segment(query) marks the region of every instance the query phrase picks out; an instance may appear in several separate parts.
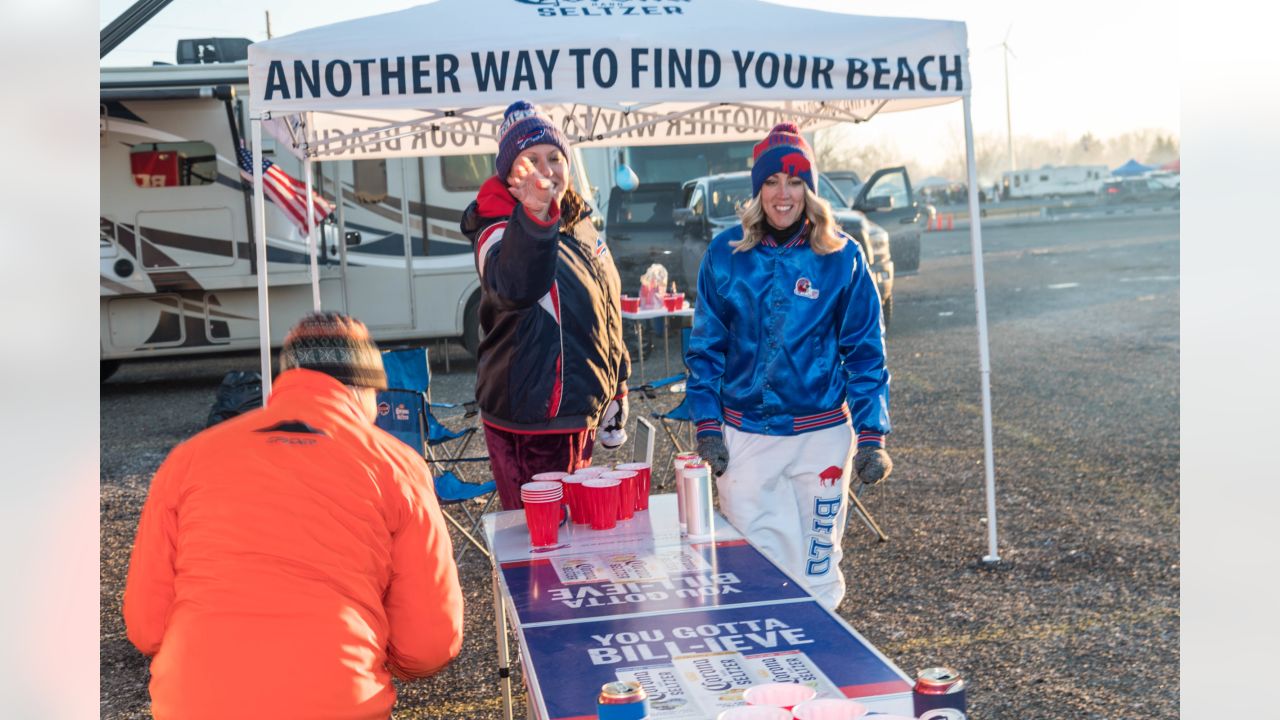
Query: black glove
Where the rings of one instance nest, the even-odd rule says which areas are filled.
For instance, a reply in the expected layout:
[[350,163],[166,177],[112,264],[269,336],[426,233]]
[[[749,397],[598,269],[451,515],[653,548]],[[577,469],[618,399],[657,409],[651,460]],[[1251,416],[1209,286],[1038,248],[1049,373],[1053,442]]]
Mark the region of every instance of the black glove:
[[865,445],[858,448],[854,460],[856,473],[860,481],[865,484],[873,485],[883,480],[889,476],[893,467],[892,460],[884,448],[873,445]]
[[728,451],[721,435],[708,435],[698,439],[696,452],[709,466],[715,476],[721,476],[727,468],[729,457]]

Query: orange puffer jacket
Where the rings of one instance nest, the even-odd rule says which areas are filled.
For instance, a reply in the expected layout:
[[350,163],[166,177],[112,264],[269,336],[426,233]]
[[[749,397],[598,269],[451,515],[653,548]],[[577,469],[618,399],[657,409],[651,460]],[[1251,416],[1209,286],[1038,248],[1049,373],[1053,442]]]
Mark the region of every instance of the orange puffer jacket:
[[456,656],[461,646],[463,602],[449,536],[423,458],[364,418],[350,391],[328,375],[296,368],[278,376],[268,406],[219,424],[176,447],[152,480],[134,544],[123,605],[129,640],[152,659],[150,688],[155,718],[387,718],[396,700],[390,674],[406,679],[432,675]]

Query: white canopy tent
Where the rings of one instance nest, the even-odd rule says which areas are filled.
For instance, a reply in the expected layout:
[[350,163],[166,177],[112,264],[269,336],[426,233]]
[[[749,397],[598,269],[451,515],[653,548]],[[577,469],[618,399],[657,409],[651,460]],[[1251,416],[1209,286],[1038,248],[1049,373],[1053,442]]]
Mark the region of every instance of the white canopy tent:
[[[838,9],[813,10],[754,0],[440,0],[403,11],[327,25],[249,46],[250,110],[254,163],[255,229],[264,394],[269,394],[271,367],[261,155],[262,126],[303,161],[309,188],[312,161],[496,152],[498,128],[505,108],[515,100],[529,100],[545,109],[579,146],[635,146],[760,139],[777,121],[792,121],[805,133],[840,122],[864,122],[879,114],[963,101],[982,396],[988,528],[988,562],[998,562],[987,323],[965,25],[961,22],[857,16]],[[313,299],[319,308],[314,228],[311,233]]]

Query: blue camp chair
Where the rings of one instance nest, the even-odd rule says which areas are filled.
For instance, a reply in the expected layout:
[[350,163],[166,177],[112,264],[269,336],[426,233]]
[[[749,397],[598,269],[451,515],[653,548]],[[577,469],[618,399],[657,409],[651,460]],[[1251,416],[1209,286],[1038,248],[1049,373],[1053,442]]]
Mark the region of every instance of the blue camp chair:
[[[686,452],[693,446],[689,436],[693,423],[692,410],[686,398],[683,394],[688,377],[687,370],[679,374],[653,381],[638,388],[646,399],[655,399],[660,391],[682,394],[681,401],[671,410],[664,412],[654,412],[650,415],[657,420],[675,448],[676,453]],[[680,329],[681,337],[681,354],[682,362],[689,343],[692,328],[684,327]],[[687,423],[683,430],[684,440],[677,433],[682,430],[678,423]]]
[[[460,561],[472,545],[488,557],[490,552],[477,537],[482,515],[489,511],[496,497],[496,484],[492,479],[482,483],[466,482],[457,474],[462,463],[487,462],[488,457],[463,457],[477,428],[470,427],[455,431],[446,427],[433,416],[432,407],[457,408],[459,404],[430,402],[430,374],[427,350],[423,348],[388,350],[382,355],[390,389],[378,393],[377,425],[412,447],[426,459],[432,471],[436,496],[444,511],[450,506],[458,507],[466,518],[465,523],[444,512],[445,519],[456,528],[471,545],[464,545],[456,557]],[[488,496],[479,513],[473,513],[467,502]]]

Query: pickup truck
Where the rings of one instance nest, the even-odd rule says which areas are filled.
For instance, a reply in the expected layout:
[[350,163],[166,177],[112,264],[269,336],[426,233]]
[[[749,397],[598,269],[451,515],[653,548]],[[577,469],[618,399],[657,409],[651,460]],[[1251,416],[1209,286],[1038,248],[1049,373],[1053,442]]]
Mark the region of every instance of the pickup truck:
[[[651,264],[661,264],[667,269],[669,279],[675,281],[682,290],[690,287],[684,283],[685,275],[677,226],[673,218],[673,211],[679,206],[681,185],[677,182],[656,182],[643,184],[633,191],[625,191],[615,186],[610,192],[605,224],[606,238],[621,280],[624,293],[637,296],[642,275]],[[697,266],[692,270],[696,278]]]

